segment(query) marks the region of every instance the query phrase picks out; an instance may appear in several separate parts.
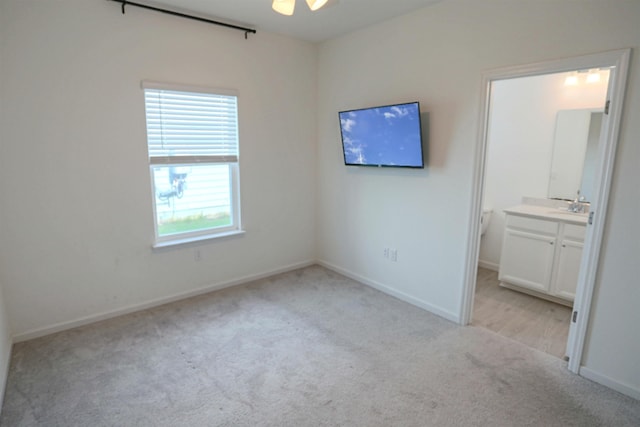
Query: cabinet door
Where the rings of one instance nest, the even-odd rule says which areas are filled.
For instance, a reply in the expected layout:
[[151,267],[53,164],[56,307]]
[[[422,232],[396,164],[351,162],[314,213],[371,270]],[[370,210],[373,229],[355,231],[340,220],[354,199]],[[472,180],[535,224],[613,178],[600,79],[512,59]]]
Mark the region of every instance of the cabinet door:
[[583,243],[569,240],[563,240],[560,246],[557,266],[554,280],[553,293],[557,296],[574,301],[578,279],[578,275],[581,263],[583,246]]
[[519,231],[506,228],[502,251],[499,275],[500,280],[541,292],[549,293],[554,254],[555,237]]

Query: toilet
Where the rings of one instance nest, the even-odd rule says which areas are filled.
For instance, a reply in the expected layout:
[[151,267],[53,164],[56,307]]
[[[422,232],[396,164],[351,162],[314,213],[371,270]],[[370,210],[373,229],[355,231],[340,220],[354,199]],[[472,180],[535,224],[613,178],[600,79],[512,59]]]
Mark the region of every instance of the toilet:
[[483,211],[481,219],[481,236],[484,235],[488,227],[491,218],[492,210],[493,209],[487,208],[483,208]]

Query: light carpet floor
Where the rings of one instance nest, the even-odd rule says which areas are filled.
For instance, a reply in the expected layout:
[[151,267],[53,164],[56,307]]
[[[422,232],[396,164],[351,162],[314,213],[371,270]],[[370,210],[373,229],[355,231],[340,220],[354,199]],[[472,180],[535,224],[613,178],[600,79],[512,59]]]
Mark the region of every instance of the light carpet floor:
[[639,426],[640,403],[568,372],[562,360],[477,327],[461,327],[318,266],[314,266],[244,285],[14,345],[0,426],[568,426]]

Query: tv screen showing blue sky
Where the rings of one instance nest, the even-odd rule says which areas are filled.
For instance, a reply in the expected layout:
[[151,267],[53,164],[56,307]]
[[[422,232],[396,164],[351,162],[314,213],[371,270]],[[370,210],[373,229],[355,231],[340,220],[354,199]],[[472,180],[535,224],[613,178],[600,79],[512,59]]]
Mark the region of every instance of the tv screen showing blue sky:
[[418,167],[423,167],[419,103],[410,103],[349,111],[339,112],[345,161],[346,165],[368,165]]

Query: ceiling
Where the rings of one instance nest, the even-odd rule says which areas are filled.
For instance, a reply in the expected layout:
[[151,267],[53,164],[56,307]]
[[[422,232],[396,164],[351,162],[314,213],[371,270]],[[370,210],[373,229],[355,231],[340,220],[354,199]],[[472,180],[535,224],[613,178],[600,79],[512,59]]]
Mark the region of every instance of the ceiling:
[[329,0],[326,6],[315,12],[310,11],[304,0],[297,0],[294,16],[282,16],[271,9],[271,0],[136,0],[136,2],[208,18],[255,28],[258,32],[263,31],[281,34],[313,42],[321,42],[388,19],[405,14],[443,0]]

